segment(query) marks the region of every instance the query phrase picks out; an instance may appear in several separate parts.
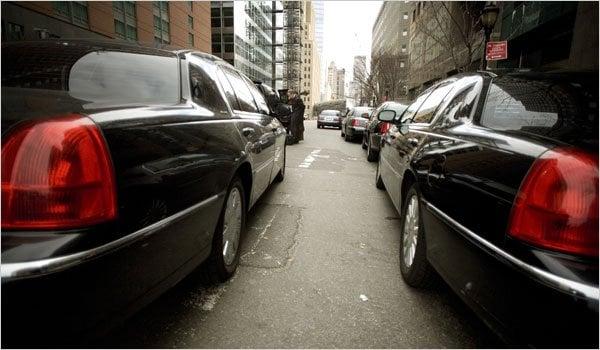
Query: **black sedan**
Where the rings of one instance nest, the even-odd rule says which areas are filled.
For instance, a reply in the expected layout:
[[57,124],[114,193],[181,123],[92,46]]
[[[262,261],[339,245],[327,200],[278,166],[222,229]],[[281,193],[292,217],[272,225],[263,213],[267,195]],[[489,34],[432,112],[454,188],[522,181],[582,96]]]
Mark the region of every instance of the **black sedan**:
[[400,117],[396,125],[384,136],[376,177],[376,187],[386,189],[401,217],[400,264],[402,277],[410,286],[423,287],[432,282],[434,269],[466,303],[494,330],[510,343],[548,347],[598,347],[598,96],[597,73],[546,74],[526,73],[498,76],[491,73],[452,76],[420,94]]
[[205,262],[205,276],[212,281],[224,281],[234,274],[239,262],[240,238],[243,234],[246,214],[273,181],[282,181],[285,173],[285,131],[280,122],[273,118],[263,96],[249,79],[222,60],[207,54],[189,51],[172,51],[111,42],[50,40],[2,44],[2,343],[3,347],[69,344],[98,333],[142,307]]
[[381,120],[379,117],[380,113],[385,110],[390,110],[394,112],[394,115],[401,115],[407,107],[407,105],[398,102],[390,101],[383,103],[372,113],[366,126],[363,135],[362,147],[367,150],[367,160],[373,162],[378,159],[379,151],[379,147],[381,140],[381,136],[385,134],[390,128],[392,124],[390,120]]
[[362,138],[363,133],[365,129],[369,116],[374,109],[370,107],[354,107],[349,110],[344,118],[341,123],[341,136],[344,137],[345,141],[352,141],[358,138]]

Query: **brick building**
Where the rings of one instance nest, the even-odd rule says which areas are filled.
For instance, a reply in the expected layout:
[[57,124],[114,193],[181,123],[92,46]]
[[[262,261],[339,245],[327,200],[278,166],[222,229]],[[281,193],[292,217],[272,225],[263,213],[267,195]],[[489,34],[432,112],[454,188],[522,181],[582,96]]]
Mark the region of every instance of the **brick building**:
[[33,40],[43,38],[112,38],[149,43],[162,43],[184,48],[191,48],[211,53],[210,20],[210,2],[176,1],[161,1],[145,2],[123,1],[101,2],[61,1],[33,1],[31,2],[2,2],[2,41],[23,40]]

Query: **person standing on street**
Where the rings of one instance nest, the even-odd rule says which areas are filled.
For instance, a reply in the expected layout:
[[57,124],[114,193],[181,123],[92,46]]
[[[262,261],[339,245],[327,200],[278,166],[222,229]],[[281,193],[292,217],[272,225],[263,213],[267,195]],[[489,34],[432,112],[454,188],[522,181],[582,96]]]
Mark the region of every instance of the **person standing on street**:
[[303,139],[304,125],[304,118],[305,106],[303,102],[298,93],[294,90],[289,90],[288,93],[289,100],[288,103],[292,108],[292,112],[290,116],[290,129],[292,136],[292,143],[297,143]]

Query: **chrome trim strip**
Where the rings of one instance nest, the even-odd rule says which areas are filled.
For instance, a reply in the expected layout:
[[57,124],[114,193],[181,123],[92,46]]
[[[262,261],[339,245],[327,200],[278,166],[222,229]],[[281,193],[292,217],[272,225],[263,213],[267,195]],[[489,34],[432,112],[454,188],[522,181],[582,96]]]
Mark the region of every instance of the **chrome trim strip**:
[[464,234],[481,244],[494,253],[502,257],[509,263],[518,269],[539,281],[548,285],[576,296],[581,296],[598,301],[600,297],[600,289],[597,287],[570,280],[550,273],[528,264],[520,260],[504,251],[488,241],[484,239],[456,221],[427,201],[422,198],[422,202],[426,205],[429,210],[438,215],[459,230]]
[[43,275],[57,272],[108,253],[121,247],[132,243],[144,237],[151,235],[181,218],[191,213],[216,201],[223,193],[211,196],[203,201],[137,231],[101,246],[88,250],[68,255],[45,259],[32,261],[13,263],[2,263],[0,266],[2,282],[10,280],[33,276]]

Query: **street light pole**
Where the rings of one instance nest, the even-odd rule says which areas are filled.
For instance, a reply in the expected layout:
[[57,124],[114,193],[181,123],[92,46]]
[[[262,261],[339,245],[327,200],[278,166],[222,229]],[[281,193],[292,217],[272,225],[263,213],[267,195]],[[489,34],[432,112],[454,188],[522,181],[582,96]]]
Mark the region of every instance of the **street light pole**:
[[487,45],[490,39],[491,33],[496,23],[499,12],[499,8],[494,2],[490,2],[485,6],[483,10],[480,18],[484,31],[484,42],[483,51],[481,59],[481,70],[485,70],[487,67],[486,53],[487,49]]

